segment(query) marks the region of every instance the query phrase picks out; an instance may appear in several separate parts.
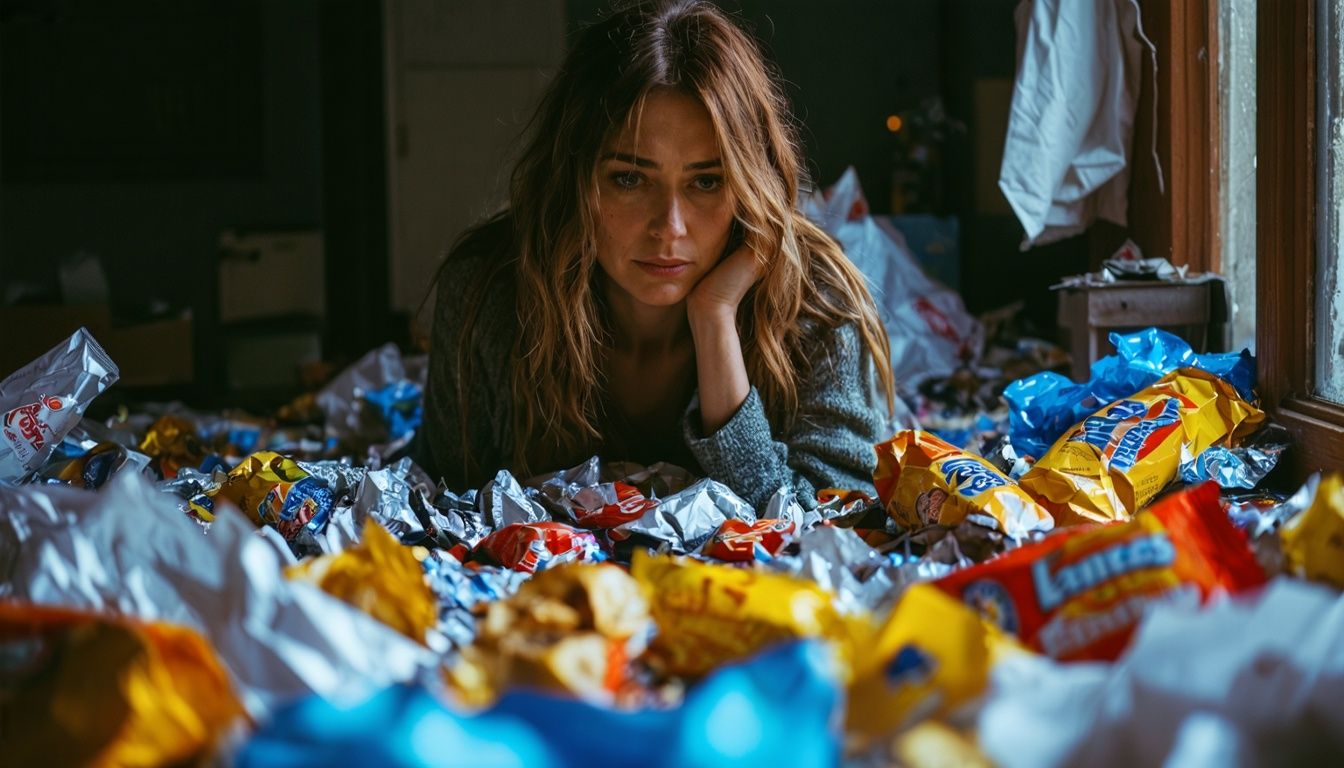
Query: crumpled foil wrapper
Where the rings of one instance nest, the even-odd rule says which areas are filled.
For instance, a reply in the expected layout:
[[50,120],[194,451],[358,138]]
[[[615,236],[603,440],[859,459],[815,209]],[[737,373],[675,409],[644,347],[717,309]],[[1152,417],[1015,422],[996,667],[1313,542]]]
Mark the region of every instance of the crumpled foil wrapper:
[[523,523],[550,522],[552,517],[540,502],[538,492],[533,489],[525,490],[515,477],[507,470],[500,470],[498,474],[482,489],[478,496],[478,504],[484,516],[483,521],[492,530],[498,530],[510,524]]
[[623,543],[627,545],[647,545],[677,553],[691,552],[700,547],[719,527],[725,520],[736,519],[751,523],[756,522],[756,514],[752,507],[725,485],[706,477],[679,492],[662,499],[658,505],[647,510],[640,518],[610,530],[609,535],[613,543]]
[[257,529],[237,511],[222,506],[207,533],[181,513],[171,498],[137,475],[122,473],[97,493],[56,486],[0,487],[0,598],[123,614],[183,624],[203,632],[229,670],[248,711],[260,718],[283,700],[310,693],[330,695],[410,680],[435,664],[434,654],[374,619],[309,584],[287,582],[281,570],[294,561],[285,542],[271,528]]
[[1237,447],[1211,446],[1193,458],[1185,458],[1180,467],[1180,479],[1187,484],[1194,485],[1207,480],[1215,480],[1223,489],[1251,489],[1258,485],[1276,465],[1281,455],[1292,443],[1292,437],[1283,426],[1271,423],[1258,431]]
[[431,590],[436,594],[439,610],[439,621],[437,628],[455,648],[460,649],[472,644],[477,634],[478,607],[511,597],[532,574],[491,566],[475,566],[468,568],[458,559],[432,550],[423,562]]
[[366,522],[373,519],[405,545],[434,544],[450,546],[450,542],[436,538],[438,533],[427,496],[431,485],[427,476],[407,457],[388,467],[374,470],[337,461],[301,462],[300,467],[326,481],[333,490],[336,501],[327,526],[317,539],[323,553],[335,553],[355,545],[361,540]]
[[474,490],[459,494],[448,491],[441,488],[425,512],[437,530],[454,542],[462,543],[468,548],[473,548],[492,531],[478,505],[477,499],[478,495]]
[[779,557],[769,563],[771,569],[813,581],[834,595],[837,609],[848,614],[880,614],[890,607],[907,587],[913,584],[936,579],[954,570],[955,566],[927,558],[882,554],[863,541],[853,530],[829,525],[820,525],[804,532],[799,538],[799,551],[797,555]]

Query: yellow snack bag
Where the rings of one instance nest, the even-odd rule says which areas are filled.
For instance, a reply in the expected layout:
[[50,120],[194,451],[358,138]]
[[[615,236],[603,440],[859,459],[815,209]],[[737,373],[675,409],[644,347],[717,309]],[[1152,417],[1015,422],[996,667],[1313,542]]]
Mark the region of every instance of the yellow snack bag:
[[286,569],[285,574],[288,579],[308,581],[328,593],[368,614],[413,640],[424,643],[427,631],[437,623],[437,602],[425,579],[423,569],[412,548],[404,546],[380,525],[371,521],[365,525],[361,543],[344,551],[305,560]]
[[1241,398],[1232,386],[1215,375],[1196,369],[1183,367],[1134,395],[1111,403],[1061,436],[1021,480],[1021,487],[1033,495],[1063,525],[1087,521],[1128,520],[1177,476],[1183,457],[1193,457],[1219,441],[1234,440],[1253,432],[1265,418],[1263,412]]
[[277,529],[286,540],[317,534],[326,526],[334,501],[332,491],[323,480],[308,473],[292,459],[271,451],[260,451],[248,456],[231,471],[223,484],[217,489],[195,497],[189,503],[192,513],[208,522],[214,519],[214,505],[218,499],[226,499],[243,511],[257,526],[270,525]]
[[1285,523],[1279,531],[1282,550],[1289,569],[1300,577],[1329,584],[1344,590],[1344,478],[1336,472],[1321,479],[1314,499],[1310,506]]
[[0,733],[4,734],[1,762],[7,765],[94,765],[143,766],[205,764],[224,732],[245,714],[226,673],[208,642],[189,628],[160,623],[148,623],[57,608],[0,602]]
[[198,437],[194,426],[183,417],[166,413],[147,429],[139,445],[139,450],[154,459],[161,474],[166,479],[174,478],[182,466],[194,468],[200,466],[208,453]]
[[903,430],[887,441],[876,446],[878,462],[874,475],[874,484],[890,516],[905,528],[917,528],[933,524],[955,526],[972,515],[988,527],[995,527],[1014,538],[1020,538],[1032,531],[1049,531],[1055,523],[1050,514],[1015,483],[982,457],[963,451],[929,433],[916,430]]
[[856,638],[856,648],[860,648],[848,697],[847,730],[863,739],[877,739],[929,717],[943,717],[982,694],[991,668],[1005,653],[1026,652],[997,627],[960,602],[931,585],[921,584],[910,587],[870,638]]
[[777,574],[664,556],[654,556],[637,550],[630,572],[645,590],[658,631],[649,650],[650,663],[672,674],[697,677],[727,662],[742,659],[776,642],[794,638],[819,637],[846,643],[848,629],[833,604],[831,595],[816,584]]

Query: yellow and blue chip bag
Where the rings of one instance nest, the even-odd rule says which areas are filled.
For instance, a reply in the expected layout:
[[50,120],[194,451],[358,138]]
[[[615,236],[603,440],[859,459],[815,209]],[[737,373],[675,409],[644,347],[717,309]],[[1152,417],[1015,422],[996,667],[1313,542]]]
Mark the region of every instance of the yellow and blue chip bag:
[[889,515],[906,529],[935,524],[953,527],[970,517],[990,527],[994,527],[1016,539],[1035,531],[1047,531],[1053,528],[1054,520],[1048,512],[1014,482],[985,459],[961,450],[926,431],[903,430],[887,441],[876,446],[877,467],[874,473],[874,484]]
[[1151,386],[1131,396],[1110,403],[1061,436],[1021,480],[1021,487],[1037,499],[1063,525],[1087,521],[1129,520],[1163,488],[1177,476],[1181,462],[1222,441],[1237,439],[1254,431],[1264,419],[1264,413],[1240,397],[1232,386],[1218,377],[1198,369],[1184,368],[1170,373]]

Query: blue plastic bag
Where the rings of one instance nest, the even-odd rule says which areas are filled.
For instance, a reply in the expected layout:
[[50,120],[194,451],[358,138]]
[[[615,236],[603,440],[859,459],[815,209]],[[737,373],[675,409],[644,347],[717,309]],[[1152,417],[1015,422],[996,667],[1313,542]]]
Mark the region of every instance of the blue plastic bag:
[[745,662],[721,668],[696,685],[679,708],[623,712],[560,696],[520,690],[508,693],[492,708],[471,716],[451,711],[421,687],[395,686],[348,705],[309,696],[280,709],[243,748],[236,763],[243,768],[295,768],[299,766],[374,765],[449,768],[635,766],[639,768],[745,766],[817,768],[839,764],[841,695],[834,658],[828,647],[816,642],[795,642],[775,646]]
[[1182,367],[1198,368],[1223,378],[1248,402],[1255,402],[1255,361],[1250,352],[1197,354],[1185,340],[1155,327],[1129,334],[1109,334],[1119,354],[1099,359],[1092,364],[1090,381],[1079,384],[1059,374],[1046,371],[1012,382],[1003,393],[1009,404],[1009,432],[1011,441],[1018,454],[1040,458],[1063,433],[1102,407],[1116,400],[1130,396],[1154,383],[1167,373]]
[[420,386],[408,380],[403,379],[394,382],[382,388],[366,392],[363,397],[381,417],[386,425],[389,439],[396,440],[412,433],[419,427],[423,416],[423,394]]

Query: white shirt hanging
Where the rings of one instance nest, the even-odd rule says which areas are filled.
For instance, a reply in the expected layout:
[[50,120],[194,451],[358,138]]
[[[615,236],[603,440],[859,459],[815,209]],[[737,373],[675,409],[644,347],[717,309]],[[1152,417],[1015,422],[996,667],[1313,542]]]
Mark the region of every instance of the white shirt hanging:
[[1129,160],[1139,87],[1141,40],[1151,50],[1156,70],[1155,49],[1143,33],[1137,0],[1023,0],[1015,11],[1018,33],[1018,64],[999,185],[1025,229],[1024,249],[1081,233],[1098,217],[1125,226],[1130,169]]

